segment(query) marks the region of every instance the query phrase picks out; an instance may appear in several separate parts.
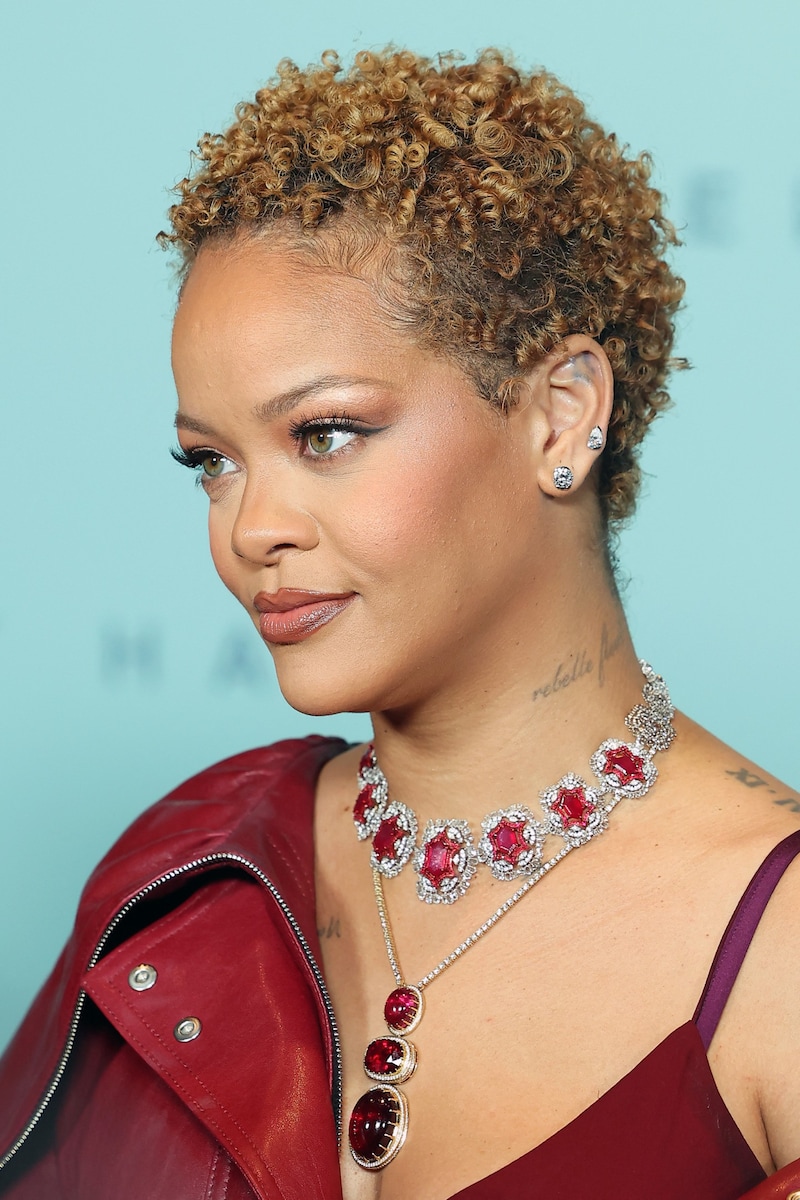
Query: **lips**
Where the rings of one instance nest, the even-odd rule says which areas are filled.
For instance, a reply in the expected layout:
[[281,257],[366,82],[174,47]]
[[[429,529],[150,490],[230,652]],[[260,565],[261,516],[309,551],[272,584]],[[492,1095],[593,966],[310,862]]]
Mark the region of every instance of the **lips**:
[[260,613],[259,628],[262,638],[270,644],[277,645],[295,644],[306,639],[341,613],[355,599],[356,593],[326,593],[284,588],[275,593],[259,592],[254,599],[254,607]]

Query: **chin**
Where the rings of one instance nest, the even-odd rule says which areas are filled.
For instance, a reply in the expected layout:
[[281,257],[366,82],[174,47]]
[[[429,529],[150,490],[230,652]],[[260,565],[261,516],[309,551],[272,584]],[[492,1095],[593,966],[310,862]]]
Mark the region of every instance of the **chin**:
[[368,713],[376,708],[374,691],[352,677],[337,678],[327,668],[299,669],[284,663],[276,667],[278,683],[283,697],[292,708],[308,716],[330,716],[345,712],[359,712]]

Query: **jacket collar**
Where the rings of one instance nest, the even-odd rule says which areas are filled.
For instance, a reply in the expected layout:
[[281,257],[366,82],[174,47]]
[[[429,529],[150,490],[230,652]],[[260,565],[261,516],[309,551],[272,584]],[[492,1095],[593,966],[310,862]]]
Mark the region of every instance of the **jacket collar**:
[[122,836],[89,879],[80,902],[74,931],[54,970],[0,1061],[0,1092],[5,1098],[0,1122],[0,1158],[28,1125],[66,1058],[74,1033],[74,1016],[85,972],[100,955],[109,931],[130,906],[157,889],[160,896],[186,879],[186,867],[199,871],[215,867],[214,855],[236,856],[258,868],[269,878],[294,914],[316,958],[320,956],[315,925],[313,833],[313,814],[316,779],[324,763],[347,747],[341,739],[314,737],[287,741],[232,757],[193,777],[140,816]]

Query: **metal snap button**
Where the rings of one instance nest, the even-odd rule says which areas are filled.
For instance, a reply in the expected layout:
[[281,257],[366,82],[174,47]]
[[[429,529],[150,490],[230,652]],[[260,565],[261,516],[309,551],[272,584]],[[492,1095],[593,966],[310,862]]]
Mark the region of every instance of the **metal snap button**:
[[800,1191],[796,1190],[789,1193],[787,1193],[785,1200],[800,1200]]
[[155,968],[148,964],[140,964],[129,973],[128,980],[129,986],[136,991],[144,991],[153,987],[157,980],[158,974]]
[[177,1024],[174,1029],[174,1037],[181,1042],[187,1042],[195,1039],[201,1031],[202,1027],[200,1020],[195,1017],[188,1017]]

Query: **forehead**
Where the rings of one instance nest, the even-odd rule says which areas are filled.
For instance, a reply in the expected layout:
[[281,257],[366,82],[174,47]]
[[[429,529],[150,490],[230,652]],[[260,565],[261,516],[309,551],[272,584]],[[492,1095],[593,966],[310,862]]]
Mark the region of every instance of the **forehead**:
[[301,253],[284,246],[252,240],[202,248],[183,286],[173,330],[173,358],[177,377],[199,368],[206,372],[224,370],[239,375],[256,365],[282,374],[291,369],[319,365],[331,370],[375,360],[376,354],[399,364],[421,353],[409,335],[390,320],[369,281],[314,263]]
[[296,327],[312,325],[322,331],[332,326],[339,326],[349,319],[368,320],[374,306],[370,301],[370,285],[361,279],[321,268],[288,249],[252,242],[204,248],[197,257],[183,286],[175,320],[174,333],[177,340],[206,336],[244,338],[256,328],[261,337],[271,327],[283,335]]
[[386,293],[368,280],[313,261],[294,249],[253,241],[249,244],[203,247],[186,280],[176,315],[173,334],[173,366],[180,411],[206,423],[216,421],[222,412],[257,415],[278,398],[329,390],[327,381],[337,381],[337,390],[358,384],[408,409],[457,414],[461,423],[472,416],[481,427],[494,427],[499,415],[479,394],[473,381],[448,354],[417,344],[412,333],[387,311]]

